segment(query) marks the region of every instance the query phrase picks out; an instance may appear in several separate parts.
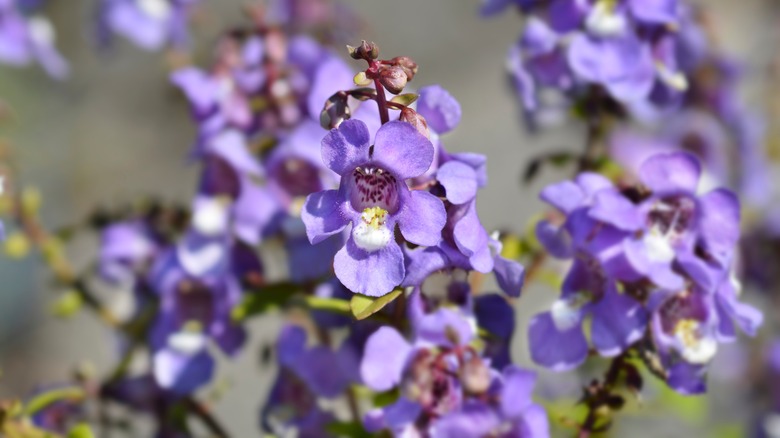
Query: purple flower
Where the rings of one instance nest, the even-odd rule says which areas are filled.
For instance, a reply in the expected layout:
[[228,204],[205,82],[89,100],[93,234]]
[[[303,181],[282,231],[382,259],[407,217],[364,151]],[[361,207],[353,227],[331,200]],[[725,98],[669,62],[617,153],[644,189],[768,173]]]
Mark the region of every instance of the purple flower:
[[192,10],[199,0],[101,0],[99,7],[99,20],[98,27],[105,34],[109,32],[118,34],[128,39],[140,48],[150,51],[157,51],[169,46],[176,48],[183,48],[188,43],[188,23]]
[[[399,386],[400,395],[397,401],[388,406],[370,411],[363,420],[369,432],[389,428],[395,435],[414,434],[437,436],[482,436],[509,430],[524,437],[548,437],[546,414],[541,407],[533,404],[530,397],[534,382],[533,374],[509,365],[502,375],[491,369],[489,364],[468,344],[474,335],[472,325],[461,315],[444,307],[422,317],[415,326],[413,343],[409,343],[394,328],[382,327],[368,339],[361,367],[361,374],[366,385],[377,391],[386,391]],[[475,409],[481,412],[475,417]]]
[[322,141],[323,160],[329,168],[341,176],[339,190],[326,190],[309,195],[303,208],[302,216],[310,242],[316,244],[352,225],[352,230],[345,246],[335,255],[334,268],[337,277],[349,289],[355,292],[378,297],[389,292],[403,281],[405,274],[403,253],[394,236],[395,224],[399,226],[402,236],[414,244],[432,246],[439,243],[446,218],[444,207],[439,199],[427,192],[408,189],[405,181],[423,174],[429,167],[433,159],[433,145],[410,124],[398,121],[387,123],[378,130],[374,145],[370,146],[370,134],[365,123],[358,120],[348,120],[329,133]]
[[12,1],[0,3],[0,63],[17,66],[25,66],[35,62],[39,63],[49,75],[57,79],[63,79],[68,75],[69,67],[67,63],[54,46],[56,36],[54,28],[50,21],[45,17],[37,15],[26,16],[22,14],[21,8]]

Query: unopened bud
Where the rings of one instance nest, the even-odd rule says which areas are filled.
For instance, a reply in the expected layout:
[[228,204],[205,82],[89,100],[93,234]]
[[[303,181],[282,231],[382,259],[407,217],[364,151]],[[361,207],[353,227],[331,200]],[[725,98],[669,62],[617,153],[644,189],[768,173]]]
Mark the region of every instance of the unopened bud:
[[414,77],[418,70],[418,66],[411,58],[404,56],[399,56],[401,57],[396,57],[391,60],[391,64],[401,67],[407,75],[409,81],[413,80],[413,76]]
[[321,126],[325,129],[332,129],[336,128],[345,120],[349,119],[351,116],[351,111],[348,105],[348,94],[342,91],[339,91],[327,100],[320,115],[320,120]]
[[347,45],[347,49],[351,58],[358,60],[362,59],[368,61],[377,59],[379,55],[379,48],[375,43],[371,42],[366,42],[364,39],[359,47],[355,47]]
[[395,94],[402,92],[408,81],[408,77],[403,68],[396,66],[389,66],[381,70],[379,74],[379,79],[381,83],[390,93]]
[[409,107],[406,107],[401,110],[401,112],[399,120],[409,123],[417,129],[417,131],[428,138],[430,138],[430,135],[427,122],[424,117]]
[[459,372],[459,376],[465,390],[469,393],[474,395],[483,394],[489,389],[491,381],[491,376],[489,368],[485,364],[481,357],[473,356],[462,365]]

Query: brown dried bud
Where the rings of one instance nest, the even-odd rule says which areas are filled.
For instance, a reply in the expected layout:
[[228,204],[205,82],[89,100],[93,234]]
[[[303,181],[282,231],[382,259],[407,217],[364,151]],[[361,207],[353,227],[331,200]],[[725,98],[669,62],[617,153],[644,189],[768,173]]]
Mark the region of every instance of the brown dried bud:
[[364,39],[359,47],[355,47],[347,45],[347,49],[351,58],[358,60],[362,59],[367,61],[376,60],[379,55],[379,48],[375,43],[371,42],[366,42]]
[[406,107],[401,110],[401,112],[399,120],[409,123],[417,129],[417,131],[428,138],[430,138],[430,134],[427,122],[424,117],[409,107]]
[[474,356],[467,360],[461,367],[459,371],[460,380],[465,390],[470,394],[476,395],[485,393],[489,389],[491,381],[491,375],[489,369],[480,357]]
[[382,69],[379,74],[380,83],[392,94],[398,94],[402,92],[408,81],[408,77],[403,68],[396,66],[390,66]]
[[411,58],[404,56],[400,56],[392,59],[391,64],[398,66],[402,68],[406,74],[409,82],[413,79],[418,70],[418,66]]
[[343,91],[339,91],[327,100],[320,115],[320,120],[321,126],[325,129],[332,129],[336,128],[345,120],[349,119],[351,116],[351,111],[348,105],[348,94]]

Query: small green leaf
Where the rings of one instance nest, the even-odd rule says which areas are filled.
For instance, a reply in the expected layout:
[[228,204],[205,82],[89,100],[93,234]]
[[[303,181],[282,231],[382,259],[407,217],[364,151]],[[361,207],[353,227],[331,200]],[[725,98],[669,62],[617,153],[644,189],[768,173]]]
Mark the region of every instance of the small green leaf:
[[90,427],[85,423],[80,423],[69,430],[67,437],[70,438],[95,438],[95,436],[92,432]]
[[406,93],[402,94],[396,96],[391,99],[391,103],[392,102],[400,104],[404,106],[408,106],[417,100],[419,96],[414,93]]
[[392,404],[396,402],[400,396],[400,392],[398,388],[393,388],[393,389],[383,392],[375,394],[373,398],[373,406],[379,408],[387,406]]
[[367,77],[365,72],[361,71],[354,76],[353,81],[354,82],[356,86],[363,87],[370,85],[373,81]]
[[365,430],[361,422],[357,421],[351,422],[335,422],[327,425],[326,429],[334,435],[346,437],[367,438],[373,437],[370,433]]
[[350,306],[352,313],[356,319],[360,320],[365,319],[377,312],[394,300],[400,296],[403,292],[403,288],[397,288],[385,295],[377,298],[358,294],[354,294],[350,302]]
[[70,290],[61,295],[52,305],[52,312],[56,317],[67,318],[71,317],[81,310],[83,303],[83,298],[82,294],[75,290]]

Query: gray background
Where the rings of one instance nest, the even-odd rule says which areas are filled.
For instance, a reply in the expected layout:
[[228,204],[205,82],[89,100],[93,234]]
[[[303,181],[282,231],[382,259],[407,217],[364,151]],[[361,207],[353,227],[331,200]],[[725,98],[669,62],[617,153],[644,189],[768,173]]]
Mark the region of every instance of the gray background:
[[[0,95],[15,108],[15,122],[0,133],[13,141],[24,181],[40,187],[45,199],[44,216],[49,226],[61,226],[83,218],[95,204],[116,205],[150,193],[185,201],[194,191],[196,172],[184,159],[195,133],[185,104],[168,84],[164,55],[145,53],[122,42],[110,53],[97,53],[89,40],[90,0],[54,1],[48,11],[59,33],[58,45],[74,69],[69,80],[57,84],[35,68],[22,70],[0,68]],[[562,126],[532,137],[523,128],[513,93],[506,85],[504,62],[506,51],[519,35],[521,19],[513,12],[489,21],[478,18],[476,0],[353,0],[347,2],[369,23],[364,38],[378,42],[384,57],[407,55],[416,60],[421,68],[412,85],[443,84],[463,105],[463,118],[459,128],[444,139],[451,151],[475,151],[488,155],[490,185],[479,194],[479,211],[486,228],[521,228],[543,207],[535,195],[545,182],[564,177],[566,173],[547,172],[531,186],[521,186],[518,175],[531,156],[552,148],[578,148],[584,132],[580,126]],[[74,366],[87,361],[101,373],[113,363],[113,339],[88,313],[64,322],[49,317],[46,308],[55,295],[35,260],[11,261],[0,260],[0,278],[4,278],[0,299],[0,396],[23,395],[38,383],[66,380]],[[777,10],[769,0],[705,1],[719,30],[718,44],[747,62],[749,83],[744,94],[758,109],[768,104],[761,99],[768,68],[777,46]],[[277,324],[275,316],[255,322],[255,331],[238,363],[220,367],[219,380],[233,387],[215,406],[235,436],[256,436],[257,410],[273,378],[272,370],[258,368],[258,346],[273,339]],[[206,13],[197,24],[199,59],[205,60],[218,30],[239,18],[238,1],[205,0]],[[528,318],[556,296],[554,291],[535,285],[516,304],[522,334]],[[737,388],[727,387],[712,394],[718,415],[737,417],[745,413],[728,409]],[[658,421],[651,423],[666,425],[650,436],[683,436],[675,420]],[[529,366],[524,335],[514,340],[514,356],[521,365]],[[74,260],[82,260],[96,243],[85,239],[72,248]],[[568,378],[542,373],[547,380]],[[640,420],[626,419],[624,426]]]

